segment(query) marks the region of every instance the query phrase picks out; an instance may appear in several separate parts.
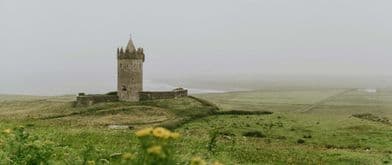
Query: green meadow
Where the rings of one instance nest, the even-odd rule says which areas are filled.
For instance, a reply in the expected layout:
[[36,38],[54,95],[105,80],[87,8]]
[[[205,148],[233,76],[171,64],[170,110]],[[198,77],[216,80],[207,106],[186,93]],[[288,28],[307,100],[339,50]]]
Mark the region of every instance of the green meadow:
[[[21,127],[32,137],[43,143],[30,153],[16,157],[12,160],[26,159],[34,156],[36,151],[49,164],[86,164],[94,162],[96,164],[121,164],[120,159],[115,156],[130,153],[137,157],[140,152],[140,142],[134,131],[150,127],[165,127],[181,134],[181,137],[172,143],[172,154],[179,164],[190,164],[190,160],[195,157],[199,157],[210,163],[217,161],[223,164],[392,164],[392,90],[388,89],[369,90],[359,89],[340,89],[294,88],[276,89],[272,88],[260,90],[207,94],[198,94],[190,97],[166,100],[158,100],[135,103],[118,102],[97,104],[90,107],[73,107],[74,96],[63,96],[49,97],[0,95],[0,128],[3,132],[0,137],[2,146],[9,146],[0,148],[0,158],[9,158],[14,148],[6,143],[11,136],[6,134],[11,130],[11,134]],[[2,161],[9,164],[17,164],[16,161]],[[46,146],[45,142],[50,142],[50,147]]]

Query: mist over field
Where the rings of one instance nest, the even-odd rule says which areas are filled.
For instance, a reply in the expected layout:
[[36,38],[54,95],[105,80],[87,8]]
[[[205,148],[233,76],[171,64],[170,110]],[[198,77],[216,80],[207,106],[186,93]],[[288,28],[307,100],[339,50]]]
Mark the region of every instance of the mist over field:
[[392,2],[387,0],[370,1],[360,0],[335,0],[323,1],[301,0],[266,1],[246,0],[242,1],[228,0],[206,1],[208,0],[190,1],[171,0],[167,1],[109,1],[85,0],[53,1],[47,0],[29,1],[0,0],[0,93],[45,95],[74,94],[78,92],[101,93],[116,89],[116,47],[125,46],[131,32],[136,45],[144,48],[146,53],[145,72],[146,89],[154,90],[180,86],[190,88],[219,91],[257,89],[267,87],[299,86],[316,87],[353,87],[386,88],[391,86],[392,36],[392,22],[384,19],[392,13],[390,9]]
[[156,165],[199,164],[203,165],[258,164],[288,164],[292,165],[315,164],[337,165],[360,164],[392,164],[392,41],[391,0],[187,0],[68,0],[64,1],[44,0],[0,0],[0,165],[23,164],[57,164],[92,165],[109,164]]

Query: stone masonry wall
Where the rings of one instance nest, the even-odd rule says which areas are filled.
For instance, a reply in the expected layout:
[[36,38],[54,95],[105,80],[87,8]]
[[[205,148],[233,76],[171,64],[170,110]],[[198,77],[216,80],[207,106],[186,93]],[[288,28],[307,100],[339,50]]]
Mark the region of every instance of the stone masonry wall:
[[147,91],[139,92],[139,97],[141,101],[149,100],[162,99],[170,99],[182,97],[186,97],[188,94],[188,92],[189,91],[181,89],[183,90],[164,91]]
[[108,102],[112,102],[119,101],[119,99],[117,95],[79,95],[77,98],[77,100],[75,106],[90,106],[97,103]]
[[123,101],[139,101],[139,94],[137,94],[143,90],[143,63],[142,59],[119,59],[118,62],[118,95],[120,100]]

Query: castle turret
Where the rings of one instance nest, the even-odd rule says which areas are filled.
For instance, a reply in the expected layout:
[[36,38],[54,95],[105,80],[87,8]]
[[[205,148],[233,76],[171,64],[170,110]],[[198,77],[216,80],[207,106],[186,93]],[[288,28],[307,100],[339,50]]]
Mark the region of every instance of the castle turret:
[[142,48],[136,49],[134,44],[131,37],[124,51],[123,48],[120,48],[117,55],[118,63],[118,96],[121,101],[139,101],[139,92],[143,91],[143,63],[145,59],[145,56]]

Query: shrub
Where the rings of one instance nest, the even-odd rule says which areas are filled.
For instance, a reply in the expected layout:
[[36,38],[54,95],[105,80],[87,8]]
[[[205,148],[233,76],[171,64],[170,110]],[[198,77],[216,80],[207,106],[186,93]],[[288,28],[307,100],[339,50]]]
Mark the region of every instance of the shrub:
[[53,154],[54,143],[49,141],[43,141],[38,139],[38,137],[30,136],[30,134],[25,131],[24,127],[19,127],[17,128],[4,130],[1,137],[2,141],[1,146],[1,151],[0,157],[2,161],[1,164],[28,164],[26,165],[35,164],[49,164],[49,161]]
[[266,137],[262,132],[258,131],[251,131],[243,133],[243,136],[249,137],[253,137],[262,138]]
[[298,144],[302,144],[305,143],[305,140],[301,139],[298,139],[297,142]]

